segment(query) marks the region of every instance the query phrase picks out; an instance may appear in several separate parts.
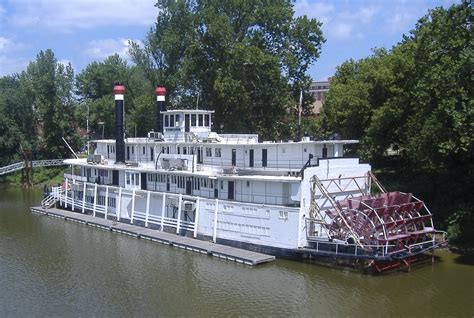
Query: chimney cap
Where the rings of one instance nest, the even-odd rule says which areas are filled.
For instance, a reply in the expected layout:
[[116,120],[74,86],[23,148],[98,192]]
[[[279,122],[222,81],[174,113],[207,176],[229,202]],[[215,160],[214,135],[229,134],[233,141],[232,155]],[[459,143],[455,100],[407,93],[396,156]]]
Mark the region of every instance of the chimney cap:
[[125,92],[125,86],[123,84],[116,82],[118,83],[115,83],[113,90],[113,92],[115,95],[120,94],[124,94]]
[[155,88],[155,92],[156,96],[165,96],[166,94],[166,88],[162,86],[158,86]]

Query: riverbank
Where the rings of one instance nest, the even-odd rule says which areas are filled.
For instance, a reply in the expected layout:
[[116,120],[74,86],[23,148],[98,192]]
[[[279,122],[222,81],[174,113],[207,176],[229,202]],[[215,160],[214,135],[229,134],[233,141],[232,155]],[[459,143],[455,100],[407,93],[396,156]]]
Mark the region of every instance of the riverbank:
[[[32,174],[32,185],[35,186],[52,185],[62,183],[65,167],[38,167],[33,169]],[[0,184],[16,186],[22,186],[22,171],[18,171],[7,175],[0,176]]]

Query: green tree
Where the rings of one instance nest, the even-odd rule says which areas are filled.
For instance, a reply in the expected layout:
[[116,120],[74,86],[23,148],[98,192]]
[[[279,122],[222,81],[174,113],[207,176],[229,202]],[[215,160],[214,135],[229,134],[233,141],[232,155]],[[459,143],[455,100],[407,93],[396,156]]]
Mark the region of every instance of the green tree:
[[[129,135],[134,135],[135,127],[138,127],[139,136],[143,136],[153,128],[153,121],[143,121],[143,117],[153,119],[153,104],[152,98],[153,90],[151,84],[149,84],[141,70],[136,67],[131,67],[118,54],[107,57],[103,62],[91,62],[76,78],[76,93],[79,97],[80,103],[76,113],[81,128],[86,129],[87,113],[89,110],[89,129],[96,137],[101,136],[103,128],[105,136],[110,137],[114,135],[115,123],[114,101],[112,96],[114,83],[119,82],[125,85],[126,89],[125,98],[126,124]],[[137,98],[143,95],[147,95],[150,102],[149,108],[145,109],[142,107],[140,109],[147,112],[139,115],[135,109],[135,100],[142,100]],[[102,128],[100,123],[104,123]]]
[[0,78],[0,164],[5,165],[21,159],[21,156],[24,151],[30,152],[35,148],[37,135],[35,117],[32,106],[32,103],[28,101],[30,97],[27,90],[24,80],[17,74],[13,75]]
[[425,163],[444,168],[451,163],[470,162],[473,154],[474,122],[473,118],[474,110],[472,69],[474,58],[472,31],[473,8],[465,4],[459,4],[448,9],[438,8],[419,20],[415,29],[390,51],[376,50],[372,56],[358,61],[349,61],[340,66],[331,84],[331,88],[323,110],[323,124],[329,132],[337,132],[348,138],[357,138],[362,140],[363,152],[369,159],[382,155],[390,147],[403,150],[404,154],[414,162],[421,164]]
[[473,93],[474,85],[472,73],[474,60],[474,49],[472,31],[474,13],[471,5],[463,3],[452,6],[448,9],[436,8],[419,20],[414,30],[399,43],[390,50],[375,50],[373,55],[358,61],[347,61],[341,65],[332,81],[330,90],[322,111],[322,124],[327,133],[340,133],[346,138],[356,138],[361,140],[361,153],[363,157],[374,160],[386,157],[388,148],[399,150],[401,161],[405,163],[401,171],[410,175],[407,185],[419,180],[418,189],[434,202],[436,214],[441,216],[442,224],[450,218],[450,230],[459,242],[469,241],[466,230],[473,221],[472,209],[465,208],[474,205],[471,193],[474,167],[474,99]]
[[28,88],[32,103],[28,107],[33,107],[39,119],[40,138],[41,153],[46,157],[66,157],[70,155],[68,150],[62,141],[62,137],[71,141],[75,146],[77,139],[73,116],[75,100],[73,96],[74,74],[71,64],[65,65],[58,62],[52,51],[48,49],[39,53],[35,61],[31,62],[21,76],[25,82]]
[[151,83],[158,83],[166,85],[170,91],[171,103],[179,103],[181,107],[194,107],[199,95],[200,107],[216,110],[214,125],[219,130],[239,132],[258,132],[267,138],[278,138],[287,127],[285,120],[288,111],[293,109],[298,100],[300,90],[309,86],[310,80],[306,73],[309,66],[319,55],[323,40],[319,21],[305,17],[293,18],[294,12],[290,1],[282,0],[270,2],[241,0],[219,1],[214,0],[184,1],[161,0],[156,4],[160,11],[156,24],[145,39],[143,47],[133,42],[130,52],[133,60],[144,72]]

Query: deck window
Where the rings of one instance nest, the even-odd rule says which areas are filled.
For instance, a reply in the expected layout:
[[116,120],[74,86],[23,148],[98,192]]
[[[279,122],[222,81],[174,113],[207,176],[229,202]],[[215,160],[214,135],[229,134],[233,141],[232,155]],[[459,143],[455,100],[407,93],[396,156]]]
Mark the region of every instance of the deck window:
[[204,124],[203,118],[203,114],[199,114],[198,117],[199,121],[199,125],[201,128]]
[[221,148],[215,148],[215,157],[221,157]]
[[191,117],[191,126],[194,127],[196,126],[196,114],[192,114]]

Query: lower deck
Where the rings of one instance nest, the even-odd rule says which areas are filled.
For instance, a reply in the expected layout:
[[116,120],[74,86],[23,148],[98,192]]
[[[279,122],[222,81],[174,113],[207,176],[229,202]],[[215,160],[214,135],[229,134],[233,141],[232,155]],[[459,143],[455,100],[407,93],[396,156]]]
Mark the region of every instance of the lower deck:
[[255,265],[268,262],[275,260],[275,256],[250,251],[182,236],[178,235],[146,228],[135,225],[117,222],[113,220],[98,218],[91,215],[54,208],[32,207],[30,212],[57,218],[107,230],[118,233],[126,234],[136,238],[148,240],[179,248],[193,251],[249,265]]

